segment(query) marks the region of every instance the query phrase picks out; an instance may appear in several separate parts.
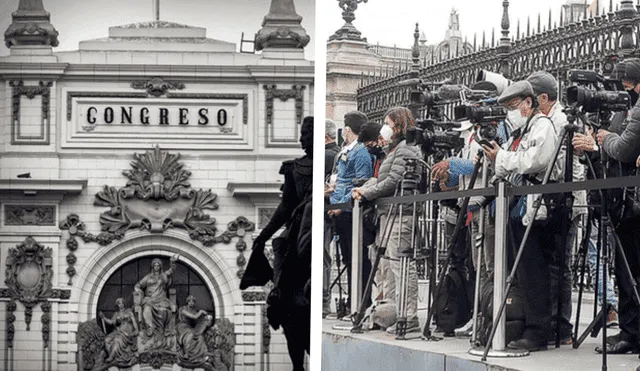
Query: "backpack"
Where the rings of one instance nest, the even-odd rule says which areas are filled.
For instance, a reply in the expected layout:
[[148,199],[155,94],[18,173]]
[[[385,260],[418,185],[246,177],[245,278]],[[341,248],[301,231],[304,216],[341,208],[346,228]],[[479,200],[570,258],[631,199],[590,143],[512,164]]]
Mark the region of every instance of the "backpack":
[[[515,281],[510,290],[505,308],[506,328],[506,343],[521,338],[525,329],[524,298]],[[486,346],[491,331],[493,316],[493,274],[483,284],[481,290],[479,308],[481,312],[478,317],[478,334],[477,338],[480,345]]]
[[436,293],[434,304],[434,317],[436,325],[446,334],[453,333],[455,329],[464,325],[472,318],[473,300],[473,281],[469,279],[463,269],[452,267],[443,279],[443,284],[439,293]]

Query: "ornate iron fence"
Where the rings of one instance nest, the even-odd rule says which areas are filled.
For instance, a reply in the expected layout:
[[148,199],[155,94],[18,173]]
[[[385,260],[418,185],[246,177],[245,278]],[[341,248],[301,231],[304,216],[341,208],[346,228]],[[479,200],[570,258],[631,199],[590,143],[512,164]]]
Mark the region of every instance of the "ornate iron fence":
[[[622,0],[618,9],[614,11],[612,0],[609,3],[609,12],[602,14],[598,13],[593,16],[587,16],[586,9],[582,20],[564,23],[561,15],[559,25],[552,26],[550,16],[547,28],[541,29],[539,17],[537,30],[532,35],[528,25],[526,36],[520,34],[519,23],[515,37],[509,38],[509,31],[508,0],[504,0],[501,27],[501,37],[497,46],[485,46],[484,36],[480,48],[472,53],[461,55],[439,62],[420,60],[418,24],[415,32],[411,66],[401,67],[383,75],[363,75],[357,94],[358,109],[366,114],[372,120],[381,121],[386,110],[393,106],[409,106],[417,117],[421,117],[425,114],[421,108],[411,105],[411,93],[417,86],[400,82],[419,78],[425,81],[439,81],[450,79],[455,83],[469,85],[476,81],[478,73],[483,70],[501,73],[512,80],[522,80],[535,71],[546,70],[557,77],[562,92],[566,82],[566,72],[571,69],[589,69],[602,70],[604,64],[612,60],[639,56],[640,26],[640,0],[634,7],[633,0]],[[456,102],[451,102],[444,111],[449,113]]]

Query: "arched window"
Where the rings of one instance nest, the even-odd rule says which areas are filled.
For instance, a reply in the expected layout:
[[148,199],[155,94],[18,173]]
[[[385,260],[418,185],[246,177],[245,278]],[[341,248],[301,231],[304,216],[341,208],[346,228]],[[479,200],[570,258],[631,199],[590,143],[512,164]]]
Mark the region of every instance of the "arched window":
[[[97,313],[102,311],[109,319],[116,310],[115,300],[121,296],[125,301],[125,305],[128,309],[133,307],[133,293],[135,284],[151,271],[151,263],[154,258],[159,258],[163,263],[163,267],[165,271],[169,268],[169,258],[165,256],[147,256],[129,262],[123,265],[111,275],[100,293],[97,308]],[[176,267],[173,277],[172,288],[176,289],[176,304],[178,308],[186,304],[186,300],[187,296],[192,295],[197,299],[197,308],[213,314],[215,317],[213,298],[204,281],[197,272],[192,269],[185,263],[179,260],[176,263]]]

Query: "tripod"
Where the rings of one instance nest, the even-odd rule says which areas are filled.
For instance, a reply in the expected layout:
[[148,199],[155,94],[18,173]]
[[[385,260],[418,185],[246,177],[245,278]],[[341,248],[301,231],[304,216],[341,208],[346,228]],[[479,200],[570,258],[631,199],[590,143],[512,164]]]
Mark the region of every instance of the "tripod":
[[[375,245],[376,254],[373,266],[367,281],[359,309],[353,316],[353,324],[352,333],[362,333],[362,323],[364,319],[366,297],[371,295],[374,278],[381,260],[385,254],[387,246],[395,225],[396,218],[399,218],[398,243],[399,247],[402,236],[402,229],[403,205],[393,203],[386,214],[386,221],[380,235],[379,244]],[[400,282],[396,282],[400,295],[398,303],[398,319],[396,327],[396,339],[405,340],[407,319],[407,301],[409,268],[410,259],[417,259],[417,251],[414,247],[413,257],[405,256],[400,257]],[[394,193],[394,197],[418,194],[423,174],[417,172],[418,161],[423,165],[427,165],[419,159],[410,159],[406,161],[405,171],[401,180],[398,184]],[[412,214],[413,218],[410,239],[413,247],[418,240],[417,236],[421,235],[419,226],[418,203],[414,202],[412,206]]]
[[[609,252],[608,239],[606,235],[607,228],[610,228],[615,243],[616,253],[622,264],[623,271],[625,272],[632,288],[632,295],[636,305],[640,306],[640,296],[638,289],[637,282],[631,270],[619,237],[616,232],[610,215],[608,211],[608,190],[600,190],[601,205],[600,206],[598,242],[598,249],[600,249],[604,268],[608,267],[609,259]],[[606,300],[606,291],[605,286],[607,283],[607,270],[603,269],[602,276],[603,288],[600,293],[603,307],[573,347],[577,349],[590,331],[592,337],[596,337],[601,328],[603,332],[602,339],[602,369],[607,370],[607,328],[606,323],[609,306],[605,306]],[[600,150],[602,177],[606,178],[609,168],[609,163],[608,156],[601,145]],[[597,178],[596,173],[591,159],[587,156],[588,169],[594,178]],[[579,117],[584,124],[590,124],[583,113],[579,113]],[[622,277],[617,277],[618,281]]]
[[[510,273],[506,280],[506,286],[503,299],[496,316],[494,316],[490,334],[484,351],[482,357],[482,361],[486,361],[487,356],[492,342],[497,330],[499,321],[503,314],[508,300],[508,296],[513,284],[515,274],[523,254],[526,243],[534,223],[537,214],[542,204],[543,198],[541,194],[533,203],[534,210],[531,218],[531,222],[527,225],[512,268]],[[571,140],[573,133],[579,129],[576,125],[568,124],[562,128],[560,139],[557,143],[553,153],[551,164],[547,167],[541,184],[547,184],[553,171],[559,154],[564,141],[567,146],[567,150],[572,145]],[[559,342],[556,337],[556,344]],[[565,142],[568,137],[569,139]]]
[[[452,260],[454,247],[462,227],[465,224],[466,212],[471,197],[465,197],[461,206],[461,211],[458,215],[448,248],[447,255],[443,268],[439,271],[436,288],[433,296],[435,298],[442,289],[444,282],[444,277]],[[430,305],[429,308],[427,318],[423,332],[423,340],[433,340],[437,341],[441,339],[432,335],[430,325],[434,314],[433,305]],[[478,151],[478,160],[475,164],[474,169],[469,182],[468,188],[473,189],[480,169],[484,161],[484,151]]]
[[[344,273],[347,269],[346,265],[341,268],[342,259],[341,261],[340,247],[340,243],[339,236],[335,232],[335,225],[334,225],[332,229],[334,231],[335,251],[335,257],[338,275],[331,284],[329,288],[329,292],[332,292],[333,288],[337,283],[338,287],[338,293],[339,297],[335,299],[336,307],[336,318],[341,319],[345,317],[348,313],[347,303],[345,298],[343,296],[344,289],[343,288],[341,278]],[[332,220],[332,224],[335,224],[335,220]]]

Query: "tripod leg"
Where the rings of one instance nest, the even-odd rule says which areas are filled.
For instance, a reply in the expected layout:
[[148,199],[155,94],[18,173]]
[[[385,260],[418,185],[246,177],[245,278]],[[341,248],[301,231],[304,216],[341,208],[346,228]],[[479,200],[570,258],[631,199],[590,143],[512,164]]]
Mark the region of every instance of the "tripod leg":
[[580,272],[578,286],[579,291],[578,296],[578,303],[574,328],[574,333],[572,341],[574,350],[579,347],[579,343],[577,342],[581,312],[583,292],[584,292],[584,281],[589,244],[590,244],[590,236],[592,228],[590,217],[588,217],[585,235],[581,242],[581,246],[578,255],[581,262],[580,268]]
[[[527,226],[512,268],[510,273],[506,281],[507,284],[504,293],[504,297],[496,316],[493,319],[492,327],[489,338],[482,357],[482,361],[486,361],[487,356],[498,326],[497,326],[501,318],[507,303],[509,293],[512,286],[516,271],[523,254],[526,243],[537,214],[542,204],[542,196],[539,196],[534,203],[534,208],[530,223]],[[547,184],[549,180],[559,153],[567,133],[563,127],[561,138],[558,142],[554,151],[552,163],[547,167],[542,184]]]

